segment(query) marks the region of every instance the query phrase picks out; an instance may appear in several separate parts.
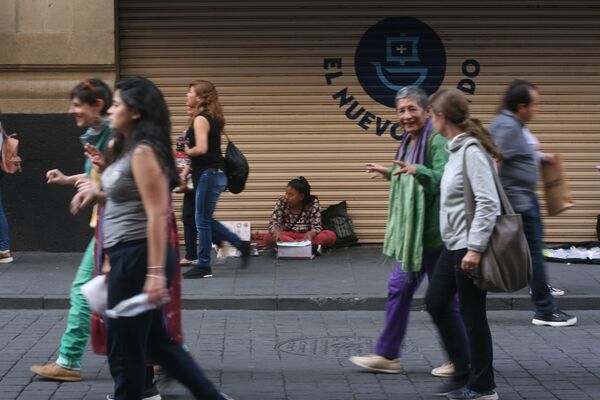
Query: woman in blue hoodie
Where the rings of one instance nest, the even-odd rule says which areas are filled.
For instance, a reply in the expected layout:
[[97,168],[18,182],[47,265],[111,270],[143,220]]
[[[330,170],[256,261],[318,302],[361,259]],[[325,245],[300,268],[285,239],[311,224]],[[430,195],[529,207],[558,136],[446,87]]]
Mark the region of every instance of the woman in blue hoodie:
[[[445,167],[441,183],[440,230],[444,246],[431,280],[426,297],[427,309],[438,329],[445,348],[455,367],[455,375],[451,381],[441,387],[437,394],[446,394],[450,400],[498,400],[494,382],[492,340],[486,313],[486,292],[477,287],[469,275],[478,265],[487,246],[501,208],[500,202],[494,179],[495,167],[492,157],[498,162],[502,159],[489,134],[478,121],[470,118],[468,101],[459,89],[437,91],[430,99],[433,123],[436,129],[449,140],[446,147],[449,153],[449,160]],[[461,311],[468,336],[468,349],[460,338],[460,329],[451,313],[451,299],[458,291]],[[464,198],[464,177],[469,180],[475,199],[475,208],[471,226],[467,226]]]

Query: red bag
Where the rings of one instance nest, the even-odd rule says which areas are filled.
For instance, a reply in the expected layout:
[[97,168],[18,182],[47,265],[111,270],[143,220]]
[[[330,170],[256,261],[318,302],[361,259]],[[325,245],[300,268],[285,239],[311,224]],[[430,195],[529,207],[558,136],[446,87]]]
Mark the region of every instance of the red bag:
[[2,135],[2,139],[0,167],[4,172],[8,174],[12,174],[18,171],[21,172],[21,159],[18,153],[19,140],[16,137],[15,133],[8,135],[2,128],[0,123],[0,134]]
[[102,317],[95,312],[92,312],[91,319],[91,343],[93,352],[100,355],[107,355],[107,345],[106,328]]
[[[164,317],[167,322],[167,330],[172,340],[179,344],[183,344],[184,340],[181,322],[181,269],[179,263],[179,247],[176,221],[172,203],[170,203],[168,223],[169,235],[168,239],[170,244],[176,251],[175,257],[176,265],[175,275],[169,288],[170,302],[164,305],[162,309]],[[91,343],[93,352],[100,355],[107,355],[107,341],[106,326],[103,317],[92,311],[91,322]],[[102,213],[102,209],[98,206],[98,222],[96,226],[95,267],[94,276],[98,275],[101,270],[102,245],[101,240]]]

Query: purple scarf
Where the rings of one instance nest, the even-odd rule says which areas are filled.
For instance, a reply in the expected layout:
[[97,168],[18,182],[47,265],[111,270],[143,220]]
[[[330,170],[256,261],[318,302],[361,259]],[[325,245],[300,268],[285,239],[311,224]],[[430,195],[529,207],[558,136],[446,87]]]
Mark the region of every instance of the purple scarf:
[[396,161],[403,161],[409,164],[425,164],[426,151],[427,143],[433,129],[432,118],[428,118],[421,134],[410,147],[407,154],[407,149],[412,136],[406,132],[403,136],[396,157]]

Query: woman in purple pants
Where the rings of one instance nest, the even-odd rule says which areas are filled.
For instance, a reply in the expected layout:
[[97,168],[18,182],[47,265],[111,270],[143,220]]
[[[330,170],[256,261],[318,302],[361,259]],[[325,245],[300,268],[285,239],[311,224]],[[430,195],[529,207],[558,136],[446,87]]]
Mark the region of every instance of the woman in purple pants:
[[[442,247],[439,229],[439,214],[440,182],[448,156],[444,146],[448,140],[434,130],[428,114],[429,109],[427,94],[418,87],[410,86],[402,89],[395,95],[398,121],[405,133],[400,144],[394,165],[389,168],[373,163],[366,164],[368,173],[374,177],[384,177],[390,181],[389,209],[383,252],[397,261],[391,273],[388,284],[388,299],[386,305],[386,321],[372,355],[350,357],[350,361],[358,366],[374,372],[393,373],[404,373],[399,357],[408,322],[413,296],[425,276],[431,277]],[[450,362],[432,370],[434,376],[453,376],[454,368]],[[453,304],[455,318],[462,323],[456,298]]]

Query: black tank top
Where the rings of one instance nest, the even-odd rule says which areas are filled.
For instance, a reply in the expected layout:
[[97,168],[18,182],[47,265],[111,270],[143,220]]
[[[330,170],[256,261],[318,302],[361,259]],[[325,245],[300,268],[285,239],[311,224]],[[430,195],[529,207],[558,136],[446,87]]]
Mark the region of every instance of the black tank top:
[[[198,115],[207,118],[210,126],[210,130],[208,136],[208,149],[206,153],[195,157],[190,157],[192,166],[192,176],[195,187],[198,182],[198,180],[204,171],[209,168],[220,169],[224,171],[225,167],[224,159],[221,150],[221,131],[222,129],[218,122],[212,118],[208,113],[202,113]],[[186,133],[186,137],[190,148],[196,146],[194,127],[189,127]]]

